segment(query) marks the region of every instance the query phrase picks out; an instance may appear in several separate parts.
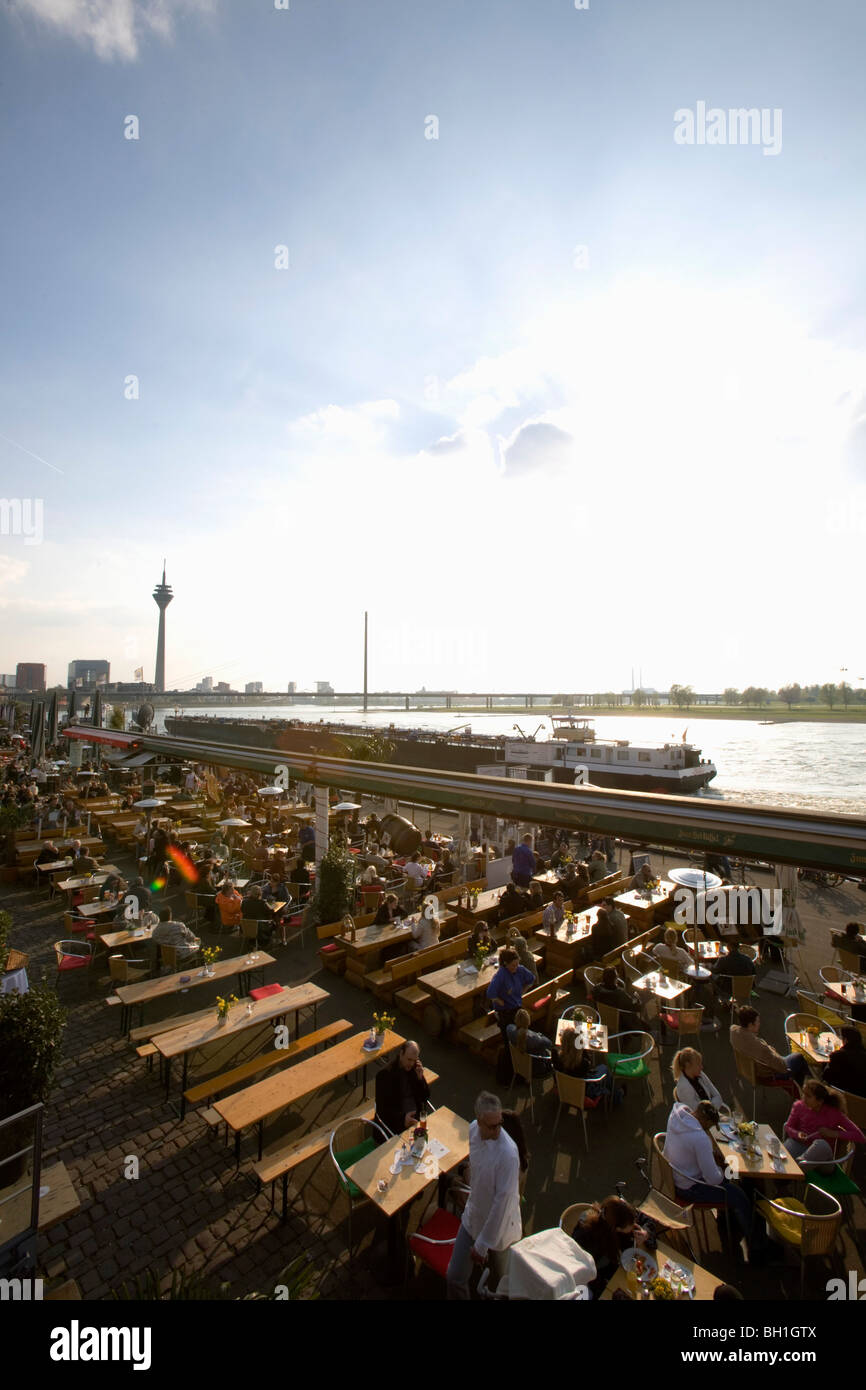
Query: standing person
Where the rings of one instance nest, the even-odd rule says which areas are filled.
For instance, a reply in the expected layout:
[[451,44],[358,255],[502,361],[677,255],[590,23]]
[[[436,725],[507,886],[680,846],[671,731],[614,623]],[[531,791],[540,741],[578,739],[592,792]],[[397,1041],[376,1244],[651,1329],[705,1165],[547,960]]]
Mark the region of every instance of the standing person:
[[470,1126],[470,1191],[460,1224],[447,1274],[447,1295],[450,1300],[469,1300],[469,1282],[474,1264],[480,1268],[489,1261],[498,1281],[501,1276],[505,1253],[522,1235],[519,1198],[520,1162],[517,1146],[503,1128],[502,1106],[499,1098],[488,1092],[481,1092],[475,1102],[475,1119]]
[[500,953],[499,966],[487,988],[486,995],[492,1004],[502,1036],[503,1042],[507,1042],[507,1026],[514,1021],[517,1012],[521,1009],[524,989],[535,984],[535,976],[520,964],[518,955],[513,949],[505,948]]
[[512,856],[512,881],[521,888],[528,888],[536,869],[536,859],[532,847],[532,835],[528,833],[523,836],[520,844],[515,849]]

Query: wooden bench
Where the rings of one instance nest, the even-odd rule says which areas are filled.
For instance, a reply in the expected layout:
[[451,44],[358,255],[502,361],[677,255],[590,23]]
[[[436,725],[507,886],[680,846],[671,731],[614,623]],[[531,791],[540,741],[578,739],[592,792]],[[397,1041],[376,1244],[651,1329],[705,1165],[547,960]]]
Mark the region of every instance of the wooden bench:
[[[523,997],[523,1006],[530,1015],[532,1030],[548,1034],[558,1006],[569,994],[574,972],[569,969],[553,979],[526,992]],[[494,1011],[490,1012],[462,1027],[457,1034],[458,1040],[464,1042],[471,1050],[482,1054],[495,1052],[502,1037]]]
[[620,962],[624,951],[640,946],[646,949],[650,943],[662,935],[662,926],[659,923],[641,934],[630,939],[602,957],[601,961],[587,962],[587,964],[601,964],[602,967],[615,966]]
[[414,986],[418,976],[445,965],[465,955],[469,939],[469,933],[463,933],[426,950],[397,957],[387,963],[382,969],[370,972],[364,976],[365,984],[379,998],[389,1000],[391,996],[402,1001],[401,996],[405,994],[407,1011],[411,1012],[414,1001],[424,1004],[430,998],[422,987]]
[[[317,940],[329,943],[320,948],[318,953],[323,965],[334,973],[340,975],[345,973],[347,951],[333,942],[332,938],[343,935],[345,930],[343,919],[338,921],[322,924],[316,928]],[[372,925],[375,919],[375,912],[354,916],[355,926],[360,928]]]
[[368,1105],[335,1120],[328,1125],[309,1133],[302,1138],[288,1144],[274,1147],[253,1165],[253,1171],[262,1187],[269,1184],[271,1188],[271,1207],[274,1207],[274,1188],[277,1181],[282,1179],[282,1204],[281,1219],[285,1222],[287,1214],[288,1180],[291,1173],[303,1163],[322,1154],[329,1148],[331,1135],[336,1124],[352,1119],[374,1119],[375,1105]]
[[188,1104],[196,1104],[204,1099],[208,1104],[222,1092],[259,1074],[270,1070],[306,1052],[352,1031],[355,1026],[347,1020],[341,1019],[296,1039],[285,1048],[271,1050],[216,1076],[187,1089],[184,1094]]

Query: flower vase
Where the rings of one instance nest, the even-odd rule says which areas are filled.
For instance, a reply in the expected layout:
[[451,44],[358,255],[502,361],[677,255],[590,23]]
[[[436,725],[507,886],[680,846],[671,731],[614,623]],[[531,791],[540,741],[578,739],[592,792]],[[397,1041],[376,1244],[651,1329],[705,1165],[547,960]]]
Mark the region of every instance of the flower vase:
[[377,1047],[381,1047],[383,1044],[385,1039],[385,1035],[384,1031],[382,1032],[375,1032],[374,1036],[374,1040]]
[[223,1027],[227,1025],[228,1019],[228,1013],[218,1015],[217,1022],[217,1027]]

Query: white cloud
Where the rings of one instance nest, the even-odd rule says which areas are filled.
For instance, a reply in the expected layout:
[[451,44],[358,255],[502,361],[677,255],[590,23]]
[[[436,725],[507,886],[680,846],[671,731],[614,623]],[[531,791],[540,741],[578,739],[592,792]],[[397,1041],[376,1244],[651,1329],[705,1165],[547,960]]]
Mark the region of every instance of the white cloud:
[[98,57],[104,60],[119,59],[131,61],[137,58],[141,44],[151,33],[168,42],[173,36],[175,19],[186,12],[210,13],[213,9],[215,0],[12,0],[13,11],[24,17],[29,17],[84,44],[91,45]]

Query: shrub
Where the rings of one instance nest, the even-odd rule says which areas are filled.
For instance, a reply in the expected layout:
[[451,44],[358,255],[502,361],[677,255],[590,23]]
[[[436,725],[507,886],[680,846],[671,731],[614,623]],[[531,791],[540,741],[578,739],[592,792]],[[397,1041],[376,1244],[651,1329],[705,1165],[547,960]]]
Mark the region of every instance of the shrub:
[[66,1015],[55,992],[44,986],[35,986],[26,994],[11,993],[0,995],[0,1119],[46,1099],[50,1091],[61,1042]]

